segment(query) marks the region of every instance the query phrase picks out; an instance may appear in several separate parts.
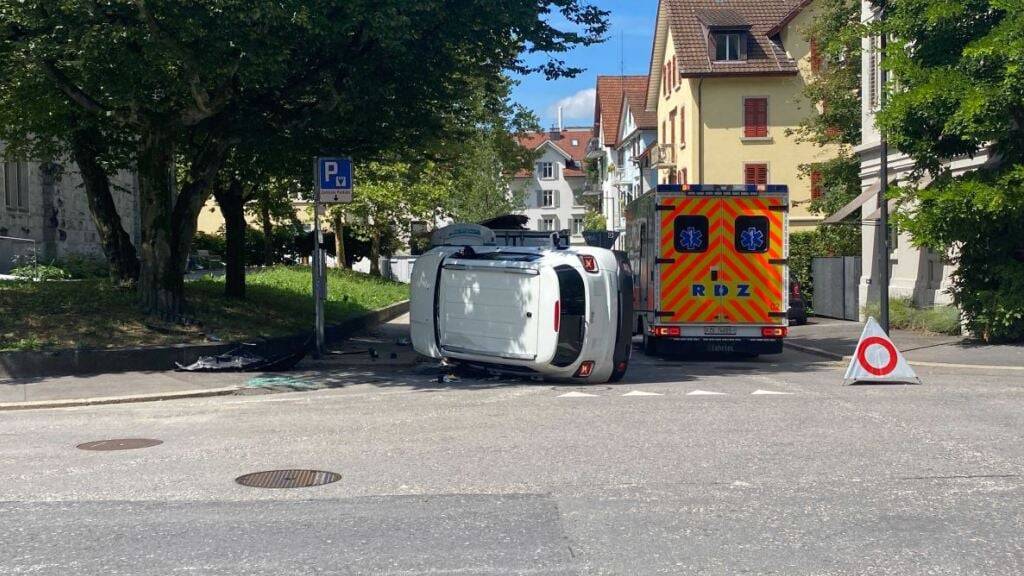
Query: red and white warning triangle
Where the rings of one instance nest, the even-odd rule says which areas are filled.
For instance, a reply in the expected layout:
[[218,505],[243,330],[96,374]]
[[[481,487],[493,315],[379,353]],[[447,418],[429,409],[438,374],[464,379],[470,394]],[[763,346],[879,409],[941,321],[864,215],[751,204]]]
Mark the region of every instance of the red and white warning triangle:
[[921,382],[905,359],[874,318],[869,317],[844,378],[846,382]]

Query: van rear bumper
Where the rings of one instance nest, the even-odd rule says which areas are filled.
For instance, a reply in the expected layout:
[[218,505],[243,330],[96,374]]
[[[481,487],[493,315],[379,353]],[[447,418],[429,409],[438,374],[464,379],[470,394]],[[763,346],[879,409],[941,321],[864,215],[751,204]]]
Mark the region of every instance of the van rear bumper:
[[729,353],[766,355],[771,354],[781,354],[783,350],[783,338],[761,338],[727,337],[714,338],[708,337],[687,337],[658,337],[657,341],[665,343],[671,343],[669,351],[677,351],[681,353]]

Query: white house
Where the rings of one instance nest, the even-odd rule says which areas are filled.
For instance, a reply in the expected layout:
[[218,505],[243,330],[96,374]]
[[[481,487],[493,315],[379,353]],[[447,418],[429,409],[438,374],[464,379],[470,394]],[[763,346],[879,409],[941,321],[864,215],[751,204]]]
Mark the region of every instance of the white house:
[[534,230],[548,231],[571,230],[573,243],[582,244],[583,220],[588,209],[581,201],[586,181],[584,162],[585,151],[592,134],[591,128],[569,128],[556,130],[528,134],[520,139],[520,144],[539,153],[533,170],[520,172],[515,175],[512,185],[513,193],[524,197],[524,214],[530,218],[529,227]]
[[628,76],[599,76],[597,80],[594,137],[588,149],[588,161],[595,163],[598,182],[588,194],[600,195],[602,212],[605,217],[607,230],[623,230],[625,225],[623,207],[630,201],[655,185],[657,174],[652,170],[642,171],[640,167],[640,157],[657,139],[657,112],[646,112],[647,75]]
[[[859,293],[861,306],[878,301],[879,269],[879,243],[876,238],[880,210],[877,200],[880,180],[881,138],[875,123],[875,114],[879,108],[882,88],[878,39],[863,39],[862,79],[862,142],[855,150],[860,158],[861,196],[827,221],[837,221],[860,208],[863,235],[862,256],[862,274]],[[889,238],[891,247],[888,263],[890,271],[890,297],[911,298],[916,305],[922,307],[951,303],[951,298],[947,292],[953,268],[946,257],[931,250],[917,248],[912,245],[909,236],[890,226]],[[888,177],[891,185],[908,183],[913,165],[912,158],[890,147],[888,155]],[[973,158],[964,157],[951,160],[948,165],[956,175],[975,169],[988,161],[989,156],[986,151],[982,151]],[[861,20],[868,23],[879,16],[870,0],[861,0]],[[928,181],[918,181],[914,185],[923,186]]]

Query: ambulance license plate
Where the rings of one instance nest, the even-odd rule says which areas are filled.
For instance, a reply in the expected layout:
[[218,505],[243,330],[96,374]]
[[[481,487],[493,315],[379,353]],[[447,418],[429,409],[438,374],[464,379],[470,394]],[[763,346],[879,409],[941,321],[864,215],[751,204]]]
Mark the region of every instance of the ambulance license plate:
[[733,336],[737,334],[736,327],[730,326],[710,326],[704,328],[704,334],[707,336]]

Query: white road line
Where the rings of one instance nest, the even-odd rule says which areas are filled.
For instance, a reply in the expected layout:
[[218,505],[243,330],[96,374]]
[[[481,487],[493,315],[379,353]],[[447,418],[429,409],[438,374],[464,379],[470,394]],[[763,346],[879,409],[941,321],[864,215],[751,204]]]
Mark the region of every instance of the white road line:
[[574,398],[593,397],[597,397],[597,395],[573,391],[559,396],[557,397],[562,398]]
[[635,390],[622,395],[623,396],[661,396],[664,394],[649,392]]
[[700,396],[721,395],[727,395],[726,393],[707,391],[700,390],[696,390],[685,394],[688,396]]
[[792,395],[792,393],[788,392],[771,391],[765,390],[761,390],[759,389],[752,393],[752,395]]

